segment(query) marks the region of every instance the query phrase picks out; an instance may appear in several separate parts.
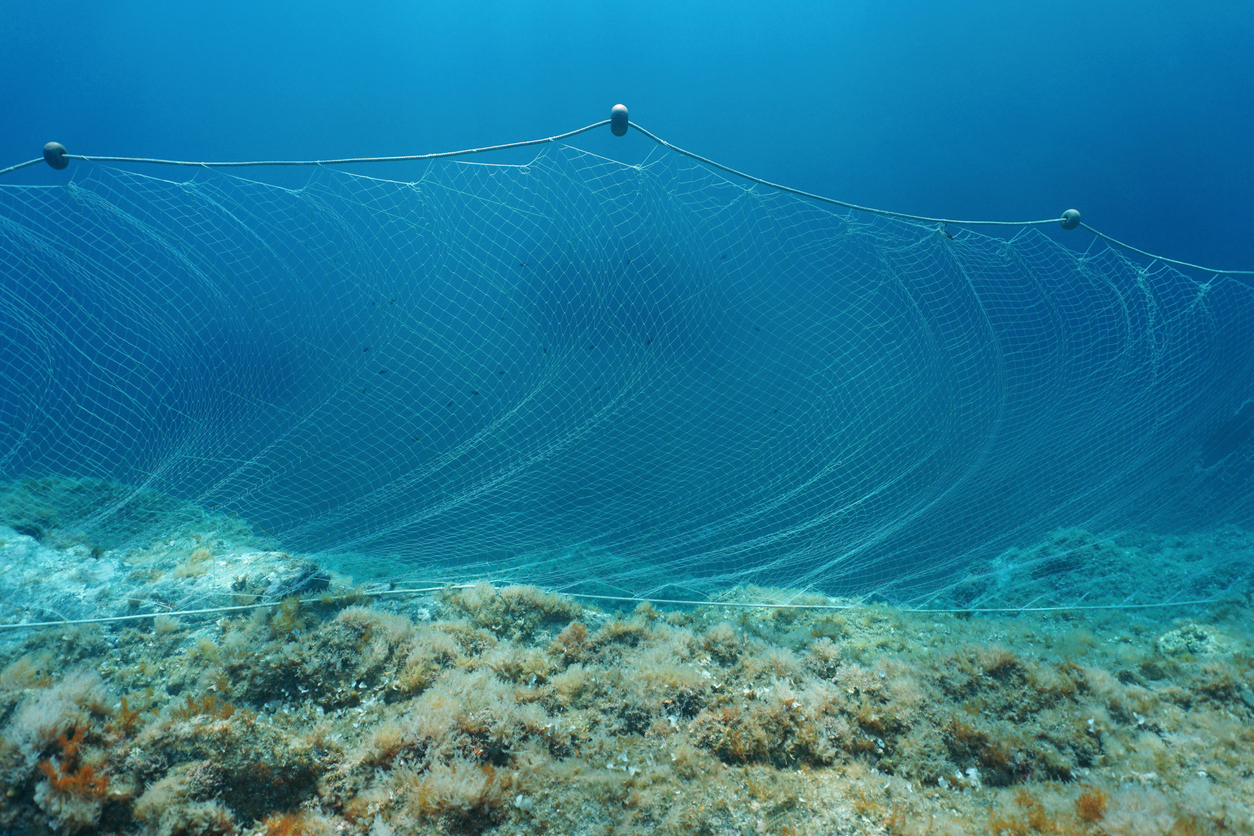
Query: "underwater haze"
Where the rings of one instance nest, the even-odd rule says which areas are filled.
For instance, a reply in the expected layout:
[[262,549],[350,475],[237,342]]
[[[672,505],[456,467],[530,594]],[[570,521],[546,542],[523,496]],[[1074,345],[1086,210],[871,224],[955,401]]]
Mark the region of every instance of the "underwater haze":
[[[1124,0],[1078,5],[1017,2],[678,2],[447,2],[129,2],[102,4],[71,0],[55,7],[11,3],[0,31],[0,76],[4,81],[0,165],[34,158],[47,140],[61,141],[72,153],[206,160],[314,159],[454,150],[551,135],[604,119],[615,102],[628,104],[633,120],[672,142],[760,177],[859,204],[936,217],[1017,220],[1050,218],[1075,207],[1099,230],[1151,252],[1233,271],[1254,268],[1254,161],[1249,138],[1254,132],[1254,9],[1237,0],[1196,3]],[[579,146],[635,163],[645,151],[601,135]],[[62,182],[66,175],[38,169],[20,176],[39,182]],[[306,173],[286,173],[287,182],[302,183]]]
[[[1254,833],[1254,275],[1219,274],[1110,247],[1094,230],[1155,253],[1215,268],[1254,270],[1254,8],[1247,2],[437,2],[275,4],[228,2],[10,4],[0,16],[0,168],[32,160],[51,139],[74,153],[200,161],[317,159],[455,151],[591,129],[567,140],[455,158],[359,165],[225,169],[79,160],[0,173],[0,834],[16,836],[554,836],[932,836],[1221,836]],[[621,101],[637,129],[617,138],[603,121]],[[892,216],[816,199],[813,194],[908,214]],[[1060,228],[1071,207],[1092,227]],[[937,218],[1013,221],[984,227]]]
[[[842,210],[733,178],[658,147],[639,131],[617,139],[604,126],[568,141],[448,161],[216,171],[137,164],[26,168],[4,176],[4,280],[0,476],[100,480],[123,488],[44,486],[9,523],[31,533],[72,527],[91,548],[115,549],[174,520],[170,498],[219,514],[236,514],[297,553],[353,555],[350,573],[442,570],[590,592],[684,598],[738,583],[769,583],[925,603],[940,584],[953,606],[1041,604],[1035,582],[1051,577],[1050,605],[1088,601],[1118,568],[1067,561],[1010,574],[998,556],[1059,530],[1197,532],[1254,521],[1254,370],[1249,279],[1167,269],[1050,220],[1075,207],[1094,228],[1169,257],[1251,268],[1250,43],[1254,14],[1239,7],[1131,4],[1067,10],[998,3],[955,5],[514,4],[370,6],[67,6],[53,19],[23,8],[6,28],[6,157],[18,163],[54,139],[74,153],[189,160],[311,159],[449,151],[550,136],[601,121],[622,101],[637,124],[723,164],[813,193],[885,209],[940,217],[1045,222],[1040,228],[918,224]],[[1200,571],[1170,590],[1147,574],[1109,600],[1151,603],[1213,596],[1233,578]]]

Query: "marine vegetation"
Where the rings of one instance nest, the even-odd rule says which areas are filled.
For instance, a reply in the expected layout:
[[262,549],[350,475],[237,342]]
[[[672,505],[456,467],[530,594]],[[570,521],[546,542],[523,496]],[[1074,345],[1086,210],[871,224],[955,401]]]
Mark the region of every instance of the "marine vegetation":
[[[1020,615],[921,614],[775,589],[740,589],[699,607],[611,611],[532,587],[479,585],[411,596],[290,596],[256,609],[198,619],[174,617],[9,634],[0,663],[0,830],[7,834],[606,834],[1193,834],[1254,832],[1254,701],[1249,602],[1233,601],[1204,613]],[[800,610],[785,603],[844,607]]]

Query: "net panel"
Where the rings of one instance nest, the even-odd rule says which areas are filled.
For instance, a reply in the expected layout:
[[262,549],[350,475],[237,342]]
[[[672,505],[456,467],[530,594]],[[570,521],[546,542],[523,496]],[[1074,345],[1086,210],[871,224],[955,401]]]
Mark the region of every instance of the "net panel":
[[[568,148],[549,148],[526,166],[432,162],[414,182],[390,182],[322,168],[297,190],[207,172],[181,183],[85,164],[66,187],[0,187],[0,479],[109,485],[57,523],[113,549],[155,534],[194,508],[238,516],[293,551],[319,555],[360,576],[519,580],[559,589],[642,595],[697,594],[748,583],[878,595],[904,604],[1079,603],[1115,581],[1091,561],[1013,551],[1058,530],[1184,532],[1250,523],[1251,420],[1241,419],[1254,386],[1250,289],[1225,277],[1203,282],[1164,267],[1138,265],[1104,247],[1078,254],[1029,229],[1005,239],[835,211],[790,195],[742,185],[668,152],[630,166]],[[1105,597],[1142,604],[1169,593],[1107,587]]]

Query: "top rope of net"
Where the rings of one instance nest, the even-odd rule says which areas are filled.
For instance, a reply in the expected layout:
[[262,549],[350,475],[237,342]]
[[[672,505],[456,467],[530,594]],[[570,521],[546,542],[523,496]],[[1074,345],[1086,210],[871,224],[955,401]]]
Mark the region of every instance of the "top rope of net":
[[62,144],[52,141],[45,145],[42,156],[0,170],[1,176],[44,162],[58,170],[65,170],[71,160],[112,163],[147,164],[213,168],[232,168],[270,166],[334,166],[365,163],[423,161],[528,147],[561,141],[609,125],[615,136],[623,136],[631,128],[663,147],[707,166],[767,188],[850,210],[903,220],[938,225],[942,232],[949,223],[958,226],[1002,226],[1021,227],[1060,224],[1066,231],[1081,227],[1108,243],[1155,261],[1217,275],[1254,276],[1254,270],[1231,270],[1212,268],[1155,254],[1118,240],[1081,221],[1079,210],[1067,209],[1060,217],[1026,221],[976,220],[929,217],[859,205],[775,183],[727,166],[670,143],[630,120],[626,106],[618,104],[611,109],[611,117],[568,132],[541,138],[461,150],[423,154],[308,160],[192,161],[135,157],[70,154]]

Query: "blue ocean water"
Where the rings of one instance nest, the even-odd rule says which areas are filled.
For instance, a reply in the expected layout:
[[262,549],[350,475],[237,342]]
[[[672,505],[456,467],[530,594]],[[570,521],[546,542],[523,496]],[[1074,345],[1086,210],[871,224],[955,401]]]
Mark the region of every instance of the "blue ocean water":
[[[13,233],[0,369],[11,383],[0,406],[0,476],[105,478],[243,516],[299,551],[355,551],[411,561],[563,563],[613,554],[623,589],[655,592],[674,567],[743,580],[752,571],[788,584],[824,583],[852,563],[864,590],[1031,542],[1056,527],[1180,529],[1249,522],[1251,359],[1248,286],[1135,270],[1103,253],[1082,266],[1036,239],[959,238],[861,216],[852,225],[803,201],[745,193],[673,158],[643,176],[558,151],[531,173],[447,165],[422,190],[310,169],[244,169],[243,178],[312,189],[300,196],[189,169],[143,168],[155,177],[199,179],[189,190],[76,163],[65,173],[39,165],[7,176],[6,183],[81,183],[83,191],[10,192]],[[636,122],[683,147],[769,180],[868,206],[949,218],[1041,220],[1073,207],[1105,233],[1168,256],[1215,266],[1253,269],[1248,45],[1254,14],[1235,5],[1110,4],[1076,11],[1001,4],[806,4],[778,10],[750,4],[494,4],[334,6],[141,5],[17,11],[0,44],[10,89],[0,163],[19,163],[55,139],[75,153],[200,160],[309,159],[446,151],[549,136],[604,119],[622,101]],[[616,138],[603,128],[571,144],[628,163],[661,157],[643,135]],[[423,177],[425,163],[351,169],[401,181]],[[1043,234],[1082,253],[1094,238],[1050,224]],[[538,151],[525,149],[474,161],[526,162]]]
[[[953,833],[1033,829],[1044,812],[1089,833],[1109,803],[1108,832],[1248,831],[1248,764],[1251,618],[1229,593],[1247,588],[1254,546],[1254,284],[1135,269],[1101,248],[1077,261],[1032,232],[1012,242],[827,211],[762,189],[747,193],[671,156],[644,173],[556,152],[527,172],[447,165],[415,189],[324,171],[255,168],[236,174],[307,191],[286,193],[215,173],[140,167],[148,176],[197,179],[186,188],[80,163],[61,173],[40,164],[0,179],[0,621],[0,680],[1,829],[166,827],[296,832],[305,825],[402,832],[446,814],[460,832],[570,832],[634,821],[642,832],[843,832],[872,821],[949,823]],[[694,1],[174,2],[8,4],[0,18],[0,168],[34,157],[49,139],[76,153],[212,160],[319,158],[445,151],[552,135],[606,118],[614,102],[669,141],[766,179],[864,205],[951,218],[1045,219],[1073,207],[1105,233],[1165,256],[1231,269],[1254,269],[1253,7],[1246,1],[1049,4],[899,0]],[[394,599],[395,581],[484,577],[582,593],[698,598],[728,581],[793,588],[733,590],[725,606],[614,617],[522,588]],[[378,613],[353,606],[324,624],[294,597],[325,586],[328,565],[373,588]],[[961,616],[776,609],[776,602],[832,602],[800,589],[960,611]],[[645,138],[600,130],[572,144],[629,163],[658,152]],[[121,615],[136,621],[27,639],[15,624]],[[1056,607],[1068,611],[985,620],[971,609]],[[352,171],[405,181],[425,168],[401,164]],[[205,610],[290,597],[267,615]],[[1043,235],[1083,252],[1093,237],[1052,227]],[[13,190],[6,184],[65,184],[77,189]]]
[[[1254,101],[1254,9],[1236,0],[1202,3],[1119,0],[1086,6],[996,2],[800,2],[781,5],[749,2],[525,2],[521,0],[339,3],[158,2],[91,3],[71,0],[56,7],[13,3],[0,30],[0,77],[4,82],[0,166],[29,159],[54,138],[76,153],[195,159],[320,158],[450,150],[549,135],[603,119],[616,101],[628,104],[634,120],[679,145],[768,179],[861,204],[941,217],[1041,219],[1075,206],[1098,229],[1155,253],[1228,269],[1254,268],[1254,155],[1249,153]],[[581,146],[635,162],[648,148],[602,135],[580,140]],[[59,182],[69,176],[40,169],[19,174],[25,182]],[[305,174],[273,173],[300,183]]]

